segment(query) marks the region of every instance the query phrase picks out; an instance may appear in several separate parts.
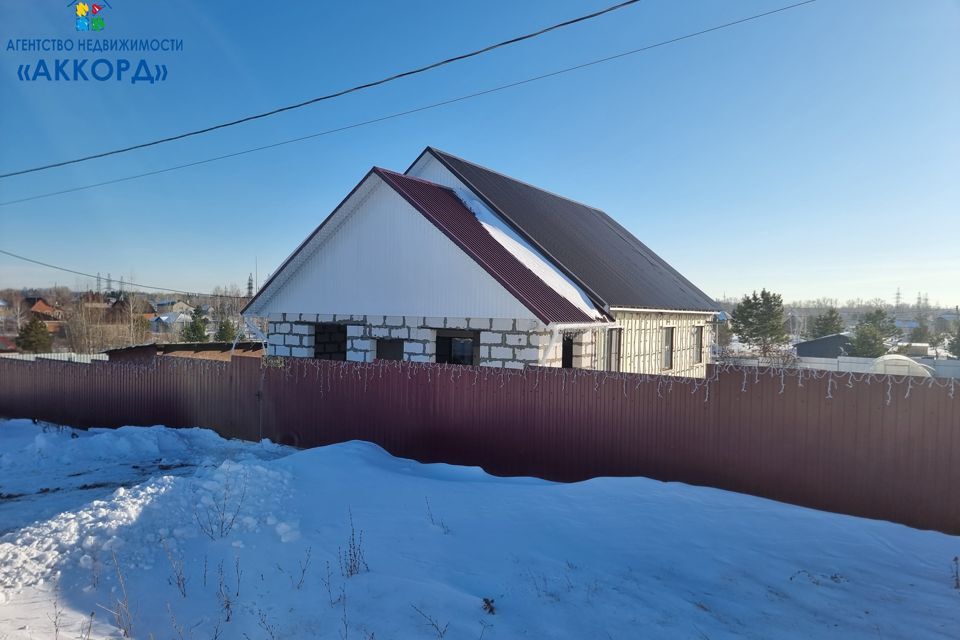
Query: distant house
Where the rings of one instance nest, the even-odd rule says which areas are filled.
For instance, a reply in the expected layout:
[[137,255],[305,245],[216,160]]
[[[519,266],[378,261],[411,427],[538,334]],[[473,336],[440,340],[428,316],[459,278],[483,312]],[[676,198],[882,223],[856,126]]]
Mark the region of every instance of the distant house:
[[174,313],[192,314],[194,308],[185,302],[178,300],[164,300],[152,303],[155,313],[159,315]]
[[150,329],[153,333],[160,334],[179,334],[183,329],[187,325],[191,322],[191,315],[179,312],[169,312],[157,315],[150,321]]
[[269,354],[365,362],[381,359],[519,368],[532,365],[705,376],[716,303],[603,211],[554,194],[435,149],[427,148],[404,174],[374,167],[309,237],[305,239],[246,306],[243,315],[269,319]]
[[17,347],[14,341],[14,338],[5,336],[0,336],[0,353],[12,353],[18,351]]
[[847,335],[841,334],[833,334],[795,344],[797,357],[836,358],[851,354],[851,340]]
[[39,320],[44,323],[49,333],[56,335],[63,335],[64,331],[63,322],[63,312],[59,309],[48,304],[44,298],[40,297],[28,297],[24,299],[24,304],[30,316]]

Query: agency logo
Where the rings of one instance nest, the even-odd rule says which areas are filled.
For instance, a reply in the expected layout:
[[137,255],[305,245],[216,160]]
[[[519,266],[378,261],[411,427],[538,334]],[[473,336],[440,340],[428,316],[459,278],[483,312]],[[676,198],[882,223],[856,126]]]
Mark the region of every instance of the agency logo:
[[75,27],[77,32],[103,31],[105,28],[104,12],[106,8],[112,8],[107,0],[100,0],[100,3],[86,2],[79,0],[75,0],[68,4],[68,8],[72,10],[75,21]]

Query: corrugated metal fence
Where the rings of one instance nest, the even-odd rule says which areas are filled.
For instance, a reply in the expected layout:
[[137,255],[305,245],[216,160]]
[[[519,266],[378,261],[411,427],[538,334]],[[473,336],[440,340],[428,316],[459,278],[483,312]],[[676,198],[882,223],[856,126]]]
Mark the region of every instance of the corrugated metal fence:
[[210,427],[225,436],[255,440],[262,437],[303,447],[360,439],[377,443],[396,456],[478,466],[500,475],[531,475],[565,481],[608,475],[637,475],[733,490],[820,509],[884,519],[960,535],[960,381],[799,371],[713,368],[707,381],[574,370],[538,369],[518,371],[388,362],[360,364],[291,359],[274,368],[250,357],[221,362],[157,357],[150,365],[0,361],[0,416],[34,418],[77,426],[164,425]]

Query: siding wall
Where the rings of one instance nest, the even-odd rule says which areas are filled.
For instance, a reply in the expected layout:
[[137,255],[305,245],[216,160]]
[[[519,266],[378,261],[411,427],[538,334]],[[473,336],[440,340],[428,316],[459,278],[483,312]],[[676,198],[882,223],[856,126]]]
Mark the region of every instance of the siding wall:
[[[664,341],[663,328],[674,327],[673,367],[668,373],[672,375],[695,377],[704,377],[709,359],[712,329],[708,321],[711,316],[699,314],[632,312],[614,311],[613,314],[618,324],[623,330],[621,346],[621,371],[627,373],[664,374],[662,365]],[[704,335],[700,363],[697,364],[694,328],[698,326],[704,326]],[[602,366],[605,344],[599,344],[598,352]],[[604,342],[606,336],[600,336],[600,342]]]

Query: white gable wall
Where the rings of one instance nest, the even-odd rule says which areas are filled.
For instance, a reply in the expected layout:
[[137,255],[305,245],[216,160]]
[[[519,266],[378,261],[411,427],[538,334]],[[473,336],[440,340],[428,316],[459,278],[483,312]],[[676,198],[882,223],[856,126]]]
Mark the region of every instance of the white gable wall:
[[281,313],[337,314],[535,319],[534,314],[402,197],[372,173],[365,182],[311,243],[263,293],[247,315],[265,316]]

